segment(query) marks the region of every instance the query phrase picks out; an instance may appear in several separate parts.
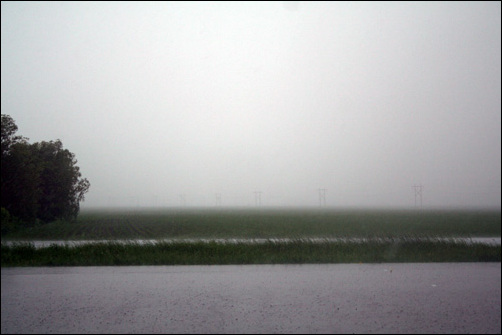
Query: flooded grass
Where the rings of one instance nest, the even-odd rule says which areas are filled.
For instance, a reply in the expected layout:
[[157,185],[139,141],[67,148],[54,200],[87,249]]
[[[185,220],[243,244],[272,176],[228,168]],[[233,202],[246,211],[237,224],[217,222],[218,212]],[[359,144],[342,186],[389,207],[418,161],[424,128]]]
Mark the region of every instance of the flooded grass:
[[53,245],[39,249],[28,243],[1,247],[1,266],[92,266],[101,265],[105,266],[116,265],[210,265],[245,264],[359,263],[402,262],[501,262],[501,246],[451,241],[401,239],[396,241],[344,242],[314,242],[306,240],[299,240],[284,242],[269,241],[257,244],[244,243],[200,242],[161,242],[142,244],[131,242],[126,244],[111,242],[71,246],[67,245]]

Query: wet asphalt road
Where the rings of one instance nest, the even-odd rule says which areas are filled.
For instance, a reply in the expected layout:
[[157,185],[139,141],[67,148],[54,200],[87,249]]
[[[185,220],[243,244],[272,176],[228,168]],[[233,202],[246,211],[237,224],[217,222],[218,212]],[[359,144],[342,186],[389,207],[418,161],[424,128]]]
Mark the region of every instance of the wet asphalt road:
[[397,264],[264,265],[224,266],[65,267],[1,268],[1,333],[497,333],[501,333],[501,263],[404,263]]

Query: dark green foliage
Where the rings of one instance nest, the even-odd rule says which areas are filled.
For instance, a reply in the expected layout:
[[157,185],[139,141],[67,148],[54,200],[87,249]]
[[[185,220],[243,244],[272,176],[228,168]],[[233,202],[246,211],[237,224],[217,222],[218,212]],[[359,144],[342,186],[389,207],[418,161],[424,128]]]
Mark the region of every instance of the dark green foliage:
[[77,217],[79,210],[79,203],[84,199],[84,195],[87,191],[90,185],[86,179],[80,179],[81,175],[79,168],[76,164],[75,155],[63,147],[61,141],[36,143],[32,145],[39,162],[43,167],[40,176],[40,187],[42,194],[39,201],[40,207],[38,218],[45,222],[53,221],[60,218],[67,219],[73,219]]
[[12,146],[17,143],[25,143],[28,139],[24,137],[20,136],[13,135],[17,132],[18,128],[13,119],[8,115],[1,114],[1,153],[2,157],[8,155]]
[[11,217],[9,212],[8,211],[8,210],[3,207],[1,207],[1,222],[0,220],[1,226],[1,232],[2,236],[8,233],[10,233],[14,231],[18,228],[19,223],[16,219]]
[[26,143],[16,143],[11,147],[7,156],[2,156],[2,180],[1,191],[2,207],[4,207],[14,216],[26,221],[34,221],[37,217],[39,210],[39,200],[42,194],[40,186],[40,175],[42,168],[37,162],[37,158],[30,144]]
[[18,128],[10,116],[2,115],[1,200],[1,206],[6,208],[11,215],[31,224],[38,222],[44,223],[60,219],[75,219],[80,211],[79,203],[84,200],[84,195],[88,190],[90,185],[86,178],[82,179],[74,154],[64,148],[60,140],[29,144],[26,138],[13,135]]

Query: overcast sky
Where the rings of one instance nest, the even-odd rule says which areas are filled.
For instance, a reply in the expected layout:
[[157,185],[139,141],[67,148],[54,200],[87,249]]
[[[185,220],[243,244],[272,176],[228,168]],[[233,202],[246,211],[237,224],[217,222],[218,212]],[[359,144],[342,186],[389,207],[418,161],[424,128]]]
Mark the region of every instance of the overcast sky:
[[215,206],[218,193],[223,206],[255,206],[255,191],[260,191],[262,206],[319,206],[319,188],[326,189],[326,205],[340,207],[414,208],[415,200],[413,185],[423,185],[423,207],[501,207],[501,2],[234,2],[201,3],[179,2],[1,2],[1,111],[15,119],[19,134],[28,137],[31,143],[58,139],[76,156],[82,175],[92,183],[82,207],[119,205],[128,206]]

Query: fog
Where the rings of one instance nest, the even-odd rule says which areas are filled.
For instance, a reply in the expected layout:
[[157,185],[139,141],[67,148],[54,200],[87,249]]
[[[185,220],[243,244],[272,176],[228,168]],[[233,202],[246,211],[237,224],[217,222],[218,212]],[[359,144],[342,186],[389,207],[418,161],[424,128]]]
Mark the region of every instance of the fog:
[[[19,134],[28,137],[31,143],[58,139],[76,156],[82,175],[92,183],[82,208],[101,206],[319,206],[323,188],[327,207],[412,208],[422,200],[422,207],[501,208],[501,2],[182,2],[1,2],[1,110],[15,119]],[[415,193],[422,189],[422,199]]]

